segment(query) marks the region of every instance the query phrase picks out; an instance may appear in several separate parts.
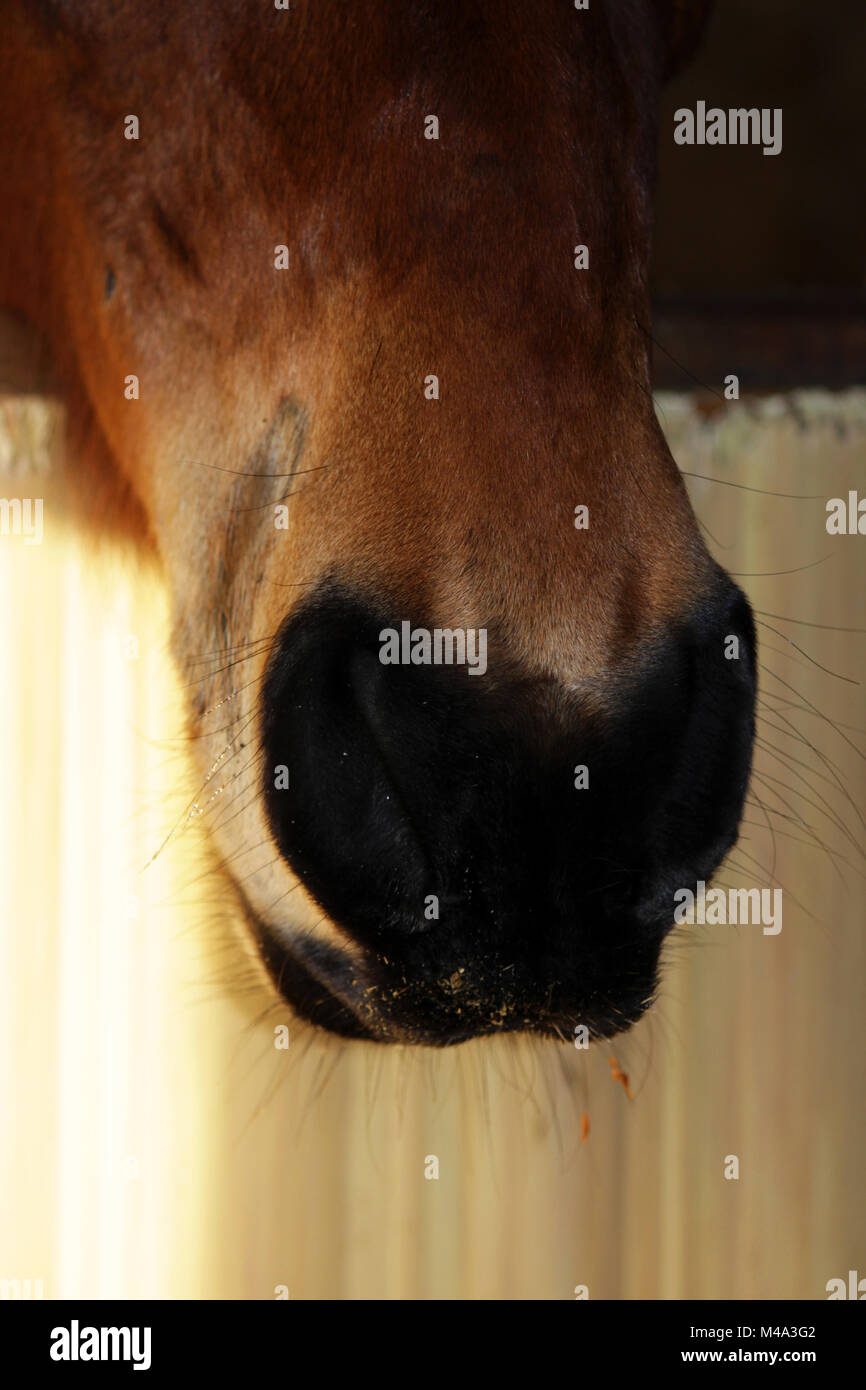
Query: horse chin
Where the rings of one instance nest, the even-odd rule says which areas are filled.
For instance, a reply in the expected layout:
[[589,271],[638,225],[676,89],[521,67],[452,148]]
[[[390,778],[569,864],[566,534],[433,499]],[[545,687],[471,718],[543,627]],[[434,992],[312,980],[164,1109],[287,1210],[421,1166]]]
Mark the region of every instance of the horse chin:
[[568,991],[576,999],[572,1010],[563,999],[551,1005],[554,987],[543,980],[538,970],[530,967],[511,975],[505,987],[475,977],[471,967],[436,977],[436,971],[419,972],[397,965],[384,941],[379,947],[359,950],[355,943],[334,946],[298,926],[267,923],[241,895],[246,924],[275,990],[297,1016],[325,1032],[346,1039],[441,1048],[505,1033],[527,1033],[572,1045],[580,1029],[586,1042],[608,1039],[633,1027],[654,1000],[655,957],[640,988],[582,1000],[576,979]]

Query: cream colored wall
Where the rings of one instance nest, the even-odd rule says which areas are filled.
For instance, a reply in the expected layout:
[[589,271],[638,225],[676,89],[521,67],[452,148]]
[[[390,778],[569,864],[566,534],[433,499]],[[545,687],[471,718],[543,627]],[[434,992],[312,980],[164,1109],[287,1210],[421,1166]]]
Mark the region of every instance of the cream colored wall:
[[[682,929],[671,942],[660,1005],[630,1036],[590,1054],[528,1040],[485,1042],[438,1054],[348,1046],[314,1037],[268,999],[225,920],[224,900],[188,818],[178,694],[167,659],[163,600],[152,579],[116,561],[96,561],[47,503],[42,546],[0,536],[0,903],[0,1278],[42,1279],[45,1296],[269,1298],[284,1284],[293,1298],[568,1298],[584,1283],[592,1298],[823,1297],[827,1279],[866,1266],[864,1075],[866,1060],[863,829],[846,796],[863,811],[865,735],[828,724],[863,726],[862,688],[831,677],[765,628],[762,736],[807,766],[782,766],[762,751],[755,788],[776,826],[775,877],[784,887],[784,930],[773,938],[755,927]],[[680,466],[743,487],[689,480],[696,507],[723,562],[736,572],[805,571],[743,580],[757,608],[812,623],[862,628],[866,538],[827,536],[823,502],[862,480],[866,392],[737,404],[704,423],[692,399],[665,397],[659,409]],[[51,493],[50,477],[21,471],[39,453],[40,411],[7,398],[0,406],[3,496]],[[770,620],[824,666],[862,681],[866,638]],[[773,849],[756,805],[723,881],[766,885]],[[630,1074],[634,1100],[610,1077],[611,1054]],[[273,1049],[273,1027],[289,1022],[289,1050]],[[739,1181],[722,1176],[727,1154],[740,1156]],[[439,1157],[439,1181],[424,1179],[426,1156]],[[790,501],[743,488],[811,496]],[[57,445],[46,439],[43,467]]]

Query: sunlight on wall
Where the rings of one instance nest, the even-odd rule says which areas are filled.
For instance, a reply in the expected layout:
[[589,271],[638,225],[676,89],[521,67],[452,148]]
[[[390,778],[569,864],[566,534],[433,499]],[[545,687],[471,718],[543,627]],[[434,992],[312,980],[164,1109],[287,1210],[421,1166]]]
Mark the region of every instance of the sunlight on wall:
[[110,563],[92,574],[87,552],[48,515],[43,545],[28,547],[12,536],[0,542],[0,693],[7,754],[0,808],[3,896],[3,968],[0,980],[3,1103],[2,1189],[15,1197],[3,1207],[0,1276],[44,1278],[45,1296],[190,1295],[196,1288],[200,1223],[213,1202],[208,1166],[199,1162],[204,1090],[193,1035],[172,1004],[186,953],[171,941],[180,924],[161,904],[175,892],[169,865],[159,859],[145,875],[140,869],[166,832],[179,764],[151,736],[176,730],[175,694],[167,670],[163,607],[158,592]]
[[[42,545],[0,535],[0,715],[4,737],[0,808],[0,1279],[41,1280],[45,1297],[275,1297],[285,1287],[293,1298],[571,1298],[580,1284],[594,1297],[823,1297],[826,1280],[862,1265],[866,1228],[859,1196],[866,1146],[860,1103],[866,1078],[861,827],[850,801],[864,805],[862,690],[815,666],[863,680],[864,637],[763,618],[762,743],[743,839],[720,877],[726,884],[784,884],[784,930],[774,938],[754,927],[685,929],[672,939],[660,1005],[630,1036],[590,1054],[526,1040],[476,1043],[444,1054],[327,1043],[296,1023],[265,992],[225,923],[224,897],[185,811],[190,799],[179,694],[167,654],[165,602],[155,579],[77,539],[47,501]],[[680,466],[742,487],[691,479],[693,501],[720,560],[737,573],[763,615],[793,615],[805,622],[862,628],[863,538],[827,536],[822,499],[854,487],[866,433],[866,397],[812,395],[706,420],[686,398],[664,398],[659,411]],[[612,1055],[630,1073],[633,1101],[611,1075]],[[273,1028],[289,1024],[289,1050],[275,1050]],[[740,1180],[723,1177],[728,1154],[740,1156]]]

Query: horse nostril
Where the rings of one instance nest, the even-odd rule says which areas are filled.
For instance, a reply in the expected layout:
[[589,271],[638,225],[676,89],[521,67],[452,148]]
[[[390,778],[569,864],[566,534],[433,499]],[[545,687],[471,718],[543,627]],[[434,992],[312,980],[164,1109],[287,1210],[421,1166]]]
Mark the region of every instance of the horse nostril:
[[430,887],[428,863],[406,800],[406,780],[388,735],[389,718],[382,668],[375,655],[374,635],[356,607],[335,608],[315,603],[282,633],[266,676],[263,694],[262,740],[265,757],[265,804],[271,830],[283,855],[323,908],[336,919],[350,924],[354,934],[378,934],[398,924],[406,930],[406,903],[418,903],[418,929],[430,924],[423,917],[424,890]]
[[[668,740],[663,740],[661,756],[656,759],[653,815],[645,840],[647,870],[634,908],[637,918],[656,922],[670,907],[674,890],[698,879],[710,877],[735,841],[751,766],[756,688],[755,622],[744,594],[723,575],[717,587],[701,602],[667,645],[668,662],[661,661],[655,694],[647,697],[661,708],[675,697],[670,685],[676,685],[679,703]],[[678,662],[680,675],[672,684],[667,672]]]

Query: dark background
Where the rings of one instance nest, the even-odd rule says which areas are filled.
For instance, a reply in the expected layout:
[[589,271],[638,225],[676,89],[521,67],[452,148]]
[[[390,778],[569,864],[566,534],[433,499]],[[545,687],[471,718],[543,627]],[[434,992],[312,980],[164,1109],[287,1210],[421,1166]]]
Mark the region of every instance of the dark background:
[[[866,383],[866,239],[864,232],[866,60],[866,2],[858,0],[718,0],[694,60],[665,88],[660,125],[653,292],[656,306],[656,337],[701,379],[743,367],[744,389],[770,389],[815,384],[837,387]],[[701,100],[720,107],[783,108],[783,148],[778,156],[764,156],[760,146],[678,146],[673,142],[674,110]],[[693,383],[657,351],[656,384],[685,388]]]

